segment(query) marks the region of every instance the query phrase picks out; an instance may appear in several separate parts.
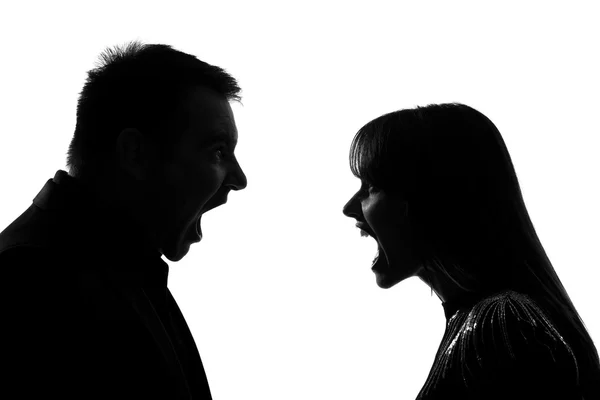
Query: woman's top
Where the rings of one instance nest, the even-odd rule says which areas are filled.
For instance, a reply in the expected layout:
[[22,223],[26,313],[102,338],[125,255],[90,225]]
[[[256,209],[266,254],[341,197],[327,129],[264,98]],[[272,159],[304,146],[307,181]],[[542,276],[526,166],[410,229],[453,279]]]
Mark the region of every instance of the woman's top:
[[447,321],[445,332],[429,375],[416,400],[451,399],[541,399],[582,400],[579,384],[579,374],[578,365],[572,348],[563,337],[556,326],[548,317],[546,312],[529,296],[511,291],[506,291],[482,299],[475,296],[463,297],[458,301],[442,303]]

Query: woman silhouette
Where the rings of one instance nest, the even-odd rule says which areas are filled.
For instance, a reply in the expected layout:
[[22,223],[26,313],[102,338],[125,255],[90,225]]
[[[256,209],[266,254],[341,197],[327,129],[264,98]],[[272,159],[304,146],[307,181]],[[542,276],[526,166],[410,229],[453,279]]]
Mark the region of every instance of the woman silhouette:
[[460,104],[440,104],[388,113],[370,122],[360,129],[352,141],[350,155],[351,170],[361,181],[361,188],[344,207],[344,214],[357,220],[357,227],[377,241],[379,250],[372,267],[379,287],[388,288],[411,276],[417,276],[432,288],[441,300],[447,322],[445,332],[428,377],[417,399],[600,399],[600,365],[596,348],[541,244],[527,212],[509,153],[497,128],[486,116],[470,107]]

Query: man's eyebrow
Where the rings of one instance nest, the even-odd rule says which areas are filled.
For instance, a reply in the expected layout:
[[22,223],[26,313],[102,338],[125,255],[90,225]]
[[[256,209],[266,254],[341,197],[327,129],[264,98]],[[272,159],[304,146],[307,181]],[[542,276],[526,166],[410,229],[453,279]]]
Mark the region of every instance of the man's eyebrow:
[[234,145],[236,144],[233,139],[233,135],[223,130],[215,130],[207,132],[207,136],[201,142],[202,145],[206,146],[214,144],[214,143],[223,142],[227,143],[229,145]]

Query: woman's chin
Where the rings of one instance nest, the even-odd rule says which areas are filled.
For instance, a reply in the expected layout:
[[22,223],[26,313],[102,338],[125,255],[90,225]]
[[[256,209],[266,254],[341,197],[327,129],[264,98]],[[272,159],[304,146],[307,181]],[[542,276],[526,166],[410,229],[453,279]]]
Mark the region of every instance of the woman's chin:
[[388,289],[394,286],[402,280],[398,280],[400,279],[390,277],[389,274],[387,274],[383,272],[374,271],[376,275],[376,282],[379,287],[383,289]]
[[398,272],[398,270],[393,269],[387,264],[386,260],[378,260],[372,267],[372,271],[375,272],[377,285],[381,288],[386,289],[390,288],[394,286],[402,281],[408,277],[403,274]]

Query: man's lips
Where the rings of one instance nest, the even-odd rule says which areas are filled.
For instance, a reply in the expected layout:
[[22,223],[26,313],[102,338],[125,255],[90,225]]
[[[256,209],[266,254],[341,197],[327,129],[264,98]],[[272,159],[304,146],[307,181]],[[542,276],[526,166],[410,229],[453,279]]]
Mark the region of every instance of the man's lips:
[[220,198],[220,201],[210,202],[200,211],[195,220],[194,227],[195,228],[191,230],[196,233],[196,241],[200,241],[203,236],[201,228],[201,218],[203,214],[226,203],[227,201],[227,192]]
[[[227,203],[227,198],[228,194],[226,193],[221,197],[217,199],[219,200],[215,200],[215,197],[213,197],[202,211],[202,213],[205,213],[211,210]],[[216,201],[211,201],[214,200]]]
[[199,239],[201,240],[202,238],[201,224],[201,220],[199,217],[196,221],[195,227],[196,229],[196,233]]

